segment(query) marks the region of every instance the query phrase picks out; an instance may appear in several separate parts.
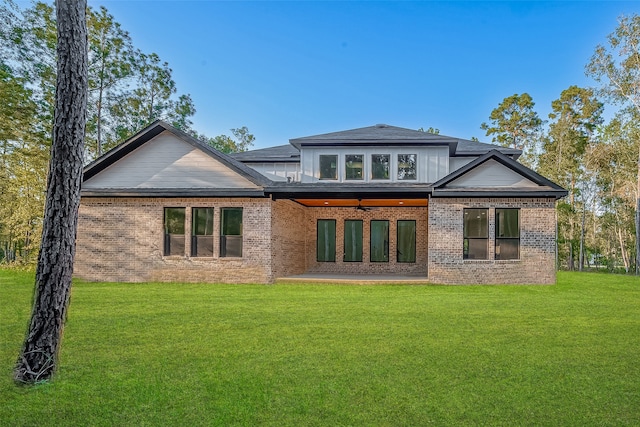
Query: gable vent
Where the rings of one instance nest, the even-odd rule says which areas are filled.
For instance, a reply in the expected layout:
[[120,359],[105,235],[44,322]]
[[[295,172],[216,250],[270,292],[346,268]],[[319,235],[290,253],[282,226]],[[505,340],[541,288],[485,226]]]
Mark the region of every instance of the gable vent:
[[375,127],[378,128],[386,128],[389,126],[386,124],[376,124]]

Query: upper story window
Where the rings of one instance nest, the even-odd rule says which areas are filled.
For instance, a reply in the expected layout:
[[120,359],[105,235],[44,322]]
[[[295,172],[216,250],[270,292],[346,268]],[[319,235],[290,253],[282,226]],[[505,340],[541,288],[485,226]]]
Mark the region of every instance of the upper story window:
[[398,174],[397,176],[398,180],[416,180],[417,176],[417,154],[398,154],[397,158],[398,160]]
[[390,179],[390,154],[371,154],[371,179],[376,180],[386,180]]
[[338,162],[338,155],[319,155],[319,164],[320,172],[319,179],[338,180],[338,170],[337,166]]
[[345,180],[364,180],[364,155],[358,154],[360,155],[345,155]]

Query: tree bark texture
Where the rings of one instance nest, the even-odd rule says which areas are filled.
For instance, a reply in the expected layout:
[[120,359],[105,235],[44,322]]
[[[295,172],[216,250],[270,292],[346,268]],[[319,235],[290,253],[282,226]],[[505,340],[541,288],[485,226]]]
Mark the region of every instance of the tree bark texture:
[[86,0],[56,0],[57,32],[57,76],[52,148],[48,175],[47,192],[42,238],[37,267],[32,314],[27,334],[15,371],[15,378],[17,382],[32,383],[48,380],[56,370],[59,350],[70,293],[73,268],[81,180],[82,176],[88,79],[87,74],[87,47]]

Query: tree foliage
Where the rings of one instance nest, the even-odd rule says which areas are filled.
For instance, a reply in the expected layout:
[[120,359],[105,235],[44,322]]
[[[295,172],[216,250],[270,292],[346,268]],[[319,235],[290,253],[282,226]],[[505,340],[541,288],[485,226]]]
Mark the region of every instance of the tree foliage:
[[224,134],[209,138],[202,134],[192,133],[193,136],[219,151],[227,154],[237,152],[247,151],[252,146],[255,139],[254,135],[250,133],[247,127],[243,126],[244,127],[231,129],[234,138]]
[[[608,36],[607,45],[598,45],[586,68],[586,72],[600,84],[600,92],[610,100],[627,107],[635,118],[640,117],[640,16],[635,14],[628,16],[622,16],[619,20],[618,27]],[[635,199],[635,268],[636,274],[640,274],[640,150],[636,149],[635,153],[637,161]],[[640,132],[634,127],[634,139],[640,139]]]
[[524,160],[528,160],[527,157],[531,155],[536,143],[536,138],[540,130],[543,123],[534,109],[535,104],[529,94],[525,93],[519,95],[515,94],[504,99],[490,114],[490,123],[481,123],[481,129],[485,130],[487,136],[493,135],[492,141],[496,142],[505,147],[509,147],[523,151]]
[[418,131],[423,132],[434,134],[440,134],[440,129],[439,129],[432,127],[427,128],[426,130],[422,127],[421,126],[418,130]]
[[[0,6],[0,164],[0,262],[33,263],[41,237],[47,170],[51,148],[56,78],[57,19],[54,6],[43,2],[35,2],[23,10],[11,0],[5,0]],[[95,9],[88,7],[87,12],[88,72],[88,90],[87,117],[85,132],[85,161],[89,162],[157,119],[161,119],[184,131],[197,135],[190,118],[195,114],[195,106],[190,94],[179,94],[168,63],[154,53],[146,54],[135,48],[129,35],[103,6]],[[250,147],[254,139],[245,126],[232,131],[235,139],[224,135],[215,138],[215,145],[227,151],[241,151]],[[204,141],[211,139],[204,135],[198,135]]]
[[117,117],[113,117],[109,114],[115,105],[119,94],[134,75],[137,54],[128,33],[122,29],[105,7],[100,7],[99,10],[88,9],[89,65],[89,90],[88,114],[86,138],[87,153],[90,158],[102,155],[103,149],[103,140],[111,125],[117,121]]
[[[575,86],[571,86],[560,94],[560,98],[552,102],[552,113],[548,115],[551,121],[547,135],[543,138],[542,151],[538,159],[538,169],[543,174],[569,190],[568,200],[560,201],[558,205],[568,204],[565,208],[559,210],[559,220],[562,225],[559,229],[559,239],[567,245],[567,259],[569,268],[574,269],[575,255],[578,251],[579,243],[583,243],[583,229],[576,224],[582,224],[579,217],[585,210],[584,199],[591,180],[585,167],[585,153],[597,126],[602,123],[603,104],[595,98],[592,90]],[[579,210],[577,203],[578,198],[582,202]]]

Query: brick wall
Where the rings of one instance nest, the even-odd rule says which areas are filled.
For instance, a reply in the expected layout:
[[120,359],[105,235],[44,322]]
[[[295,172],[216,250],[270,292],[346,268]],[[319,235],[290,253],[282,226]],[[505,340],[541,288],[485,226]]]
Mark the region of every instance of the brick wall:
[[306,238],[306,217],[308,209],[297,203],[287,200],[278,200],[272,203],[272,252],[271,256],[272,264],[272,280],[282,277],[293,275],[301,274],[306,271],[306,253],[308,249]]
[[[245,283],[267,283],[271,281],[271,201],[267,199],[204,199],[93,198],[83,197],[79,212],[75,276],[86,280],[134,282],[153,281]],[[243,207],[243,258],[231,258],[219,257],[220,211],[221,207]],[[214,256],[207,258],[190,257],[191,207],[214,207]],[[163,223],[164,207],[186,207],[186,219],[185,256],[163,256],[164,238]]]
[[[555,284],[555,200],[546,198],[536,199],[503,199],[497,198],[477,199],[473,198],[465,199],[432,198],[429,205],[429,227],[430,243],[428,260],[429,280],[435,283],[460,284],[501,284],[505,283],[524,284]],[[463,260],[463,208],[489,208],[489,260]],[[520,208],[520,260],[493,260],[495,245],[495,208]]]
[[[80,206],[75,271],[76,276],[86,280],[135,282],[158,281],[244,283],[271,283],[277,278],[306,272],[348,274],[394,274],[423,276],[436,283],[555,283],[555,203],[553,199],[431,199],[429,208],[383,208],[361,211],[351,208],[306,208],[289,200],[249,199],[203,199],[91,198],[84,197]],[[495,252],[495,207],[520,208],[520,260],[463,260],[463,208],[489,208],[489,256]],[[191,257],[188,232],[191,228],[191,207],[214,207],[214,256],[207,258]],[[221,207],[243,207],[243,258],[219,258],[220,211]],[[163,207],[186,207],[185,256],[163,256]],[[396,263],[396,220],[416,220],[416,263]],[[318,219],[336,219],[336,262],[316,262],[316,225]],[[389,220],[389,262],[369,262],[370,220]],[[363,220],[363,262],[343,262],[344,246],[344,223],[346,219]]]
[[[427,276],[427,247],[428,243],[427,226],[427,208],[377,208],[366,211],[357,210],[352,207],[347,208],[308,208],[306,220],[307,252],[307,268],[309,272],[318,273],[359,274],[391,274]],[[416,220],[416,263],[396,263],[397,220]],[[316,259],[317,219],[336,219],[336,262],[318,262]],[[346,219],[363,220],[363,262],[343,262],[344,246],[344,223]],[[389,220],[389,262],[370,262],[370,220]]]

